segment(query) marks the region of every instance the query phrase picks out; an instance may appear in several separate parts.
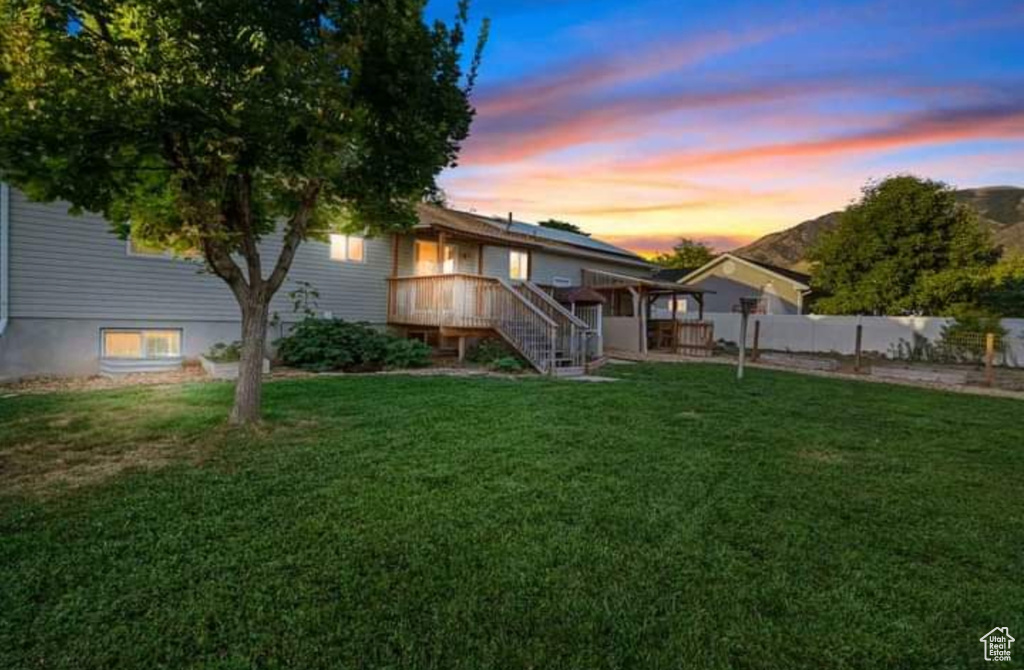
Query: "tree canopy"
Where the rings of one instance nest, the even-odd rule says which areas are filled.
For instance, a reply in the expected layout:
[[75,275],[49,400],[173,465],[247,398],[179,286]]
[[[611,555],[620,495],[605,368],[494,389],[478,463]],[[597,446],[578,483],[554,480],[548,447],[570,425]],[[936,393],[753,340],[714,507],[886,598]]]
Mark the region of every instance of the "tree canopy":
[[982,293],[992,285],[994,268],[1000,255],[974,211],[956,202],[954,189],[943,183],[905,174],[866,184],[861,199],[846,208],[834,230],[824,235],[810,255],[815,267],[811,284],[818,295],[814,307],[816,311],[832,314],[912,314],[953,315],[983,308]]
[[[103,213],[123,236],[130,221],[133,236],[167,246],[200,250],[208,268],[227,283],[241,307],[243,337],[243,378],[236,393],[235,419],[242,422],[258,417],[259,379],[269,300],[282,285],[300,242],[336,228],[380,232],[412,224],[415,203],[434,193],[436,174],[454,163],[473,116],[469,98],[487,29],[485,22],[467,71],[463,67],[468,5],[461,1],[453,24],[423,22],[424,0],[330,0],[256,3],[239,0],[123,0],[0,0],[0,167],[3,177],[39,200],[67,199],[75,208]],[[281,253],[265,269],[258,242],[276,230],[283,237]]]
[[667,268],[676,269],[697,269],[716,257],[716,255],[709,245],[702,242],[686,238],[681,238],[678,243],[674,245],[671,252],[658,254],[651,259],[657,265]]
[[553,218],[537,222],[539,226],[589,236],[589,233],[586,233],[575,224]]

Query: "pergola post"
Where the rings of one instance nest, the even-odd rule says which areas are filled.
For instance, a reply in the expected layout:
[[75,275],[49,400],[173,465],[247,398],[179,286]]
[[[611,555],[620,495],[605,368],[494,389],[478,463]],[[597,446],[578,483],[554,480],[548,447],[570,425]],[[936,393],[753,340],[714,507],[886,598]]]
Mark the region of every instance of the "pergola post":
[[704,293],[694,293],[694,297],[698,304],[698,320],[703,321],[704,315]]
[[679,326],[677,319],[678,301],[678,294],[671,294],[672,306],[672,331],[671,335],[672,347],[672,351],[674,354],[678,352]]
[[640,289],[640,298],[641,312],[640,316],[641,346],[641,353],[648,354],[648,326],[650,307],[650,301],[646,299],[645,291],[642,286]]

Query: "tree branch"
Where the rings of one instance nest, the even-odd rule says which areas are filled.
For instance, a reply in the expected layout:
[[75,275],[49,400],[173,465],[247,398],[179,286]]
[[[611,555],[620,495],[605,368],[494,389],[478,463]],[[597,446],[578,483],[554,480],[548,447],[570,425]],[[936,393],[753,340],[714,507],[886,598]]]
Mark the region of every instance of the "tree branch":
[[222,243],[207,236],[202,236],[203,255],[212,272],[228,284],[240,304],[247,301],[250,296],[250,287],[247,283],[244,275]]
[[318,179],[308,185],[303,195],[298,209],[287,225],[283,246],[273,271],[266,283],[268,297],[274,295],[283,282],[291,266],[296,250],[306,235],[308,228],[322,185]]
[[245,173],[232,180],[235,184],[237,213],[241,230],[241,248],[247,264],[249,286],[256,291],[262,290],[263,281],[261,260],[252,219],[252,179],[251,174]]

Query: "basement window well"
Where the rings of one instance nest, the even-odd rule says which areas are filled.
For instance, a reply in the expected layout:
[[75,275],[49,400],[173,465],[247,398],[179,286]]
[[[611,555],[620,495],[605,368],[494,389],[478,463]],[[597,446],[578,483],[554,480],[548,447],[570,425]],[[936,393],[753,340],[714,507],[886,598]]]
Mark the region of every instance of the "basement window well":
[[166,359],[177,358],[181,356],[181,330],[143,330],[121,329],[103,329],[102,334],[102,354],[104,358],[113,359]]

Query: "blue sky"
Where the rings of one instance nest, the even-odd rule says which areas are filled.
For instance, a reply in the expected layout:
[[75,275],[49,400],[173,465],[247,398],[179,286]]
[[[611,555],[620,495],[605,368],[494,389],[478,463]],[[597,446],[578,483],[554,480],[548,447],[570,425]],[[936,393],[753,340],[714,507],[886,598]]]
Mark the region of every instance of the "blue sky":
[[[646,253],[667,248],[680,236],[702,239],[724,249],[848,204],[867,180],[907,171],[965,187],[1024,182],[1024,2],[730,2],[476,0],[470,9],[474,28],[484,15],[493,23],[474,100],[478,115],[457,167],[445,173],[441,181],[455,207],[531,220],[552,217],[573,221],[597,235]],[[452,17],[455,2],[434,0],[427,11],[434,18]]]

